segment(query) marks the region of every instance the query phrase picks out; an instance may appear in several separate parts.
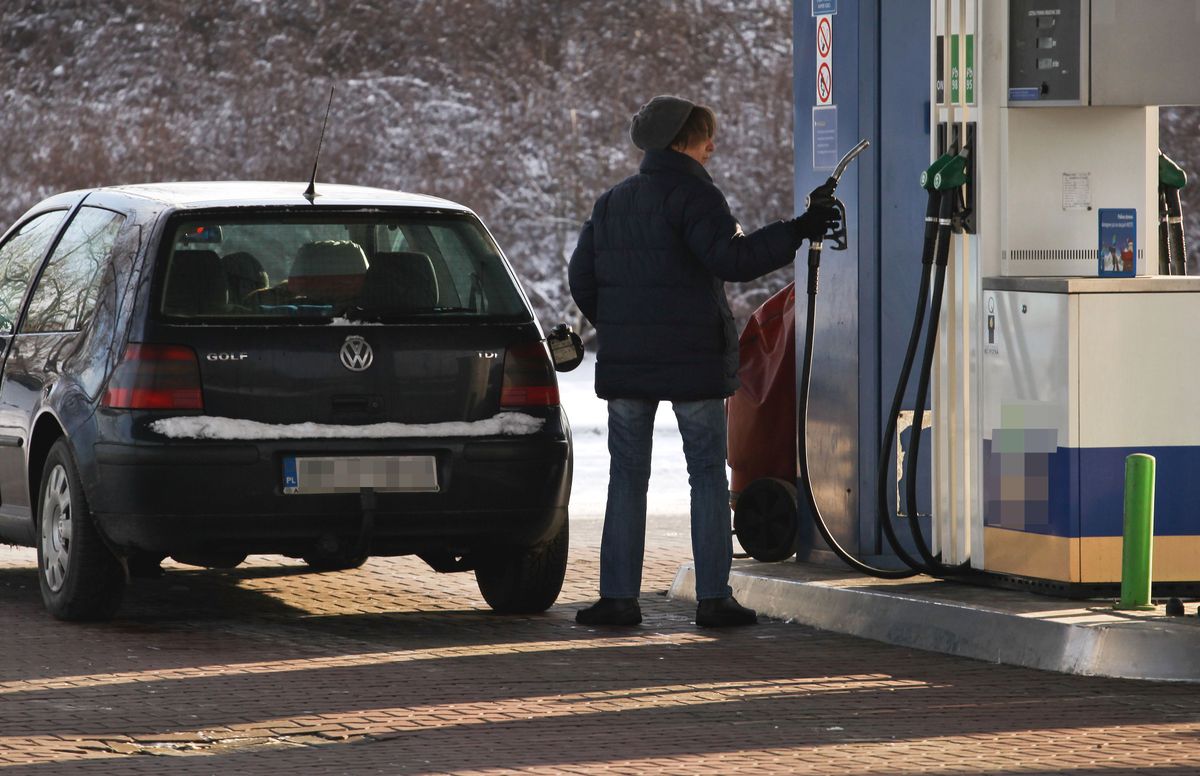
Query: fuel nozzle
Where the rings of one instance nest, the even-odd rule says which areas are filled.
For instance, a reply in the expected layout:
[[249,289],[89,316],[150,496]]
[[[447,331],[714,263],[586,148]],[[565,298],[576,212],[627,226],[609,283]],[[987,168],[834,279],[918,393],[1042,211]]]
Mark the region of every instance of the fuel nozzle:
[[1187,185],[1187,173],[1177,163],[1160,151],[1159,154],[1159,181],[1160,185],[1165,186],[1179,190],[1183,188]]
[[933,188],[943,192],[960,188],[967,183],[967,164],[969,156],[968,152],[964,150],[950,158],[935,174],[933,178]]
[[953,148],[951,151],[944,154],[932,163],[929,168],[922,172],[920,178],[920,186],[928,191],[936,191],[935,180],[937,175],[948,163],[956,157],[956,152]]
[[818,251],[825,240],[832,240],[831,250],[846,250],[848,246],[846,227],[846,209],[844,203],[836,197],[836,189],[844,172],[852,161],[871,144],[864,138],[842,157],[825,183],[813,190],[806,198],[806,209],[816,205],[836,208],[839,214],[838,224],[817,243]]
[[950,241],[950,231],[962,231],[962,218],[965,212],[965,207],[962,197],[962,192],[967,182],[968,154],[965,149],[952,156],[933,176],[933,187],[940,196],[938,215],[938,236],[934,262],[941,267],[948,265]]
[[953,150],[936,159],[920,176],[920,185],[928,192],[925,219],[924,241],[922,253],[922,263],[926,265],[932,264],[934,260],[938,234],[940,205],[942,198],[942,192],[935,187],[934,182],[938,173],[956,156]]
[[1182,275],[1187,274],[1187,253],[1180,191],[1187,185],[1187,175],[1183,169],[1160,150],[1159,155],[1160,249],[1159,274]]

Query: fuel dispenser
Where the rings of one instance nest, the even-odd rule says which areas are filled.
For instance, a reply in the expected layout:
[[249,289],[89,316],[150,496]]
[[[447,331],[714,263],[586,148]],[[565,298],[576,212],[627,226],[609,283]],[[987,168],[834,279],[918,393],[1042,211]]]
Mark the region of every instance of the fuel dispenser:
[[[1006,3],[933,0],[934,21],[944,40],[971,35],[984,42],[977,62],[950,62],[976,78],[975,105],[962,90],[933,105],[934,119],[975,137],[976,232],[955,236],[954,284],[962,289],[940,335],[936,365],[934,477],[935,541],[950,562],[963,563],[998,579],[1071,594],[1107,591],[1120,580],[1124,458],[1143,451],[1158,458],[1154,577],[1159,590],[1195,587],[1200,575],[1200,423],[1200,278],[1186,276],[1179,193],[1184,180],[1158,151],[1158,105],[1200,103],[1200,84],[1188,75],[1200,69],[1195,37],[1200,31],[1200,3],[1193,0],[1010,0]],[[1167,273],[1159,265],[1159,232],[1153,228],[1161,198],[1169,208]]]
[[[1158,105],[1200,104],[1200,0],[931,0],[929,107],[932,164],[922,181],[929,199],[919,293],[899,386],[884,424],[874,504],[893,555],[906,569],[871,563],[844,550],[824,524],[808,462],[808,424],[798,428],[798,487],[828,547],[860,571],[894,578],[921,571],[1069,595],[1108,593],[1120,579],[1123,465],[1128,453],[1148,452],[1158,460],[1154,564],[1156,594],[1200,590],[1200,309],[1200,278],[1189,276],[1179,195],[1187,177],[1158,151]],[[903,492],[896,494],[902,517],[890,509],[896,421],[925,327]],[[917,518],[917,476],[927,393],[933,418],[925,440],[932,449],[932,520],[926,537]],[[798,358],[799,416],[808,415],[819,246],[809,256],[809,307],[804,355]],[[896,536],[902,523],[912,542]]]

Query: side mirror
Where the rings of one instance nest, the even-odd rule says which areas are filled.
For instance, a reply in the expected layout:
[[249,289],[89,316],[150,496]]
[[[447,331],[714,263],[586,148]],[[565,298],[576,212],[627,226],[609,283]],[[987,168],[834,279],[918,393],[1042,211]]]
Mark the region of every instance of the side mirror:
[[559,372],[568,372],[579,366],[583,359],[584,349],[580,338],[567,324],[563,323],[553,328],[546,339],[553,361],[555,370]]

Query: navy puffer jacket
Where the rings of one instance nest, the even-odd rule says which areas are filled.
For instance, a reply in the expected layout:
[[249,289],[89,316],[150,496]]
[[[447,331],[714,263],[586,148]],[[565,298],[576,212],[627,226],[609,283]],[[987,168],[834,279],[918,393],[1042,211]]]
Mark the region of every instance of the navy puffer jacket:
[[599,197],[568,265],[572,297],[597,332],[596,393],[602,398],[635,398],[684,401],[727,397],[738,389],[738,337],[724,289],[724,281],[749,281],[791,263],[800,244],[788,222],[776,222],[747,235],[742,232],[724,197],[700,163],[678,151],[647,151],[638,172]]

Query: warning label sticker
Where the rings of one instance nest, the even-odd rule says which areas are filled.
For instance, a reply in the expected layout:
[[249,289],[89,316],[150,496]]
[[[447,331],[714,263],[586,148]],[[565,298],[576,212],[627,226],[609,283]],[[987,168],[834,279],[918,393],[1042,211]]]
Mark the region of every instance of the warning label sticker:
[[833,41],[832,24],[832,15],[822,15],[816,17],[816,65],[815,104],[821,106],[831,105],[833,101],[832,94],[832,45]]
[[830,170],[834,169],[839,159],[837,139],[838,131],[837,106],[812,107],[813,170]]
[[1065,172],[1062,176],[1062,207],[1063,211],[1072,210],[1091,210],[1091,196],[1090,173],[1086,172],[1078,173]]

